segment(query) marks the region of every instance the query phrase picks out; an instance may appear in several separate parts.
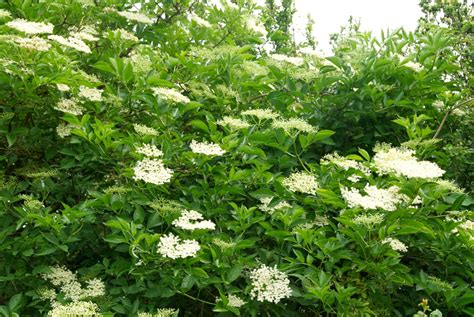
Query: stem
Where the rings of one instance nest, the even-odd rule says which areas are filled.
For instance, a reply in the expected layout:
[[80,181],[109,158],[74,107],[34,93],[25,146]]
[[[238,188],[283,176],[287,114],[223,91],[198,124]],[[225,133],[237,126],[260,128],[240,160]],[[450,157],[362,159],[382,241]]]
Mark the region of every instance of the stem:
[[432,139],[436,139],[440,133],[450,113],[452,113],[452,111],[460,107],[473,101],[474,101],[474,98],[472,98],[465,101],[459,103],[453,107],[448,110],[445,114],[435,134]]
[[193,300],[199,301],[199,302],[214,306],[215,304],[216,303],[209,302],[192,296],[187,294],[188,293],[184,293],[180,291],[178,291],[176,292],[187,297]]

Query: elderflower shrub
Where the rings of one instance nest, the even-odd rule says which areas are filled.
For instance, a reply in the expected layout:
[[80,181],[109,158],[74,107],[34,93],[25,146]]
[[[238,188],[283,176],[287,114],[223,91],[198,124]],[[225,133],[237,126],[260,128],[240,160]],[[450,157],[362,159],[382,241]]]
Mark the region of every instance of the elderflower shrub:
[[[323,58],[309,54],[293,59],[289,49],[268,46],[268,54],[262,53],[262,44],[279,40],[272,28],[267,37],[261,28],[271,16],[247,1],[224,1],[219,9],[203,1],[143,2],[140,7],[129,1],[59,1],[7,1],[0,10],[0,168],[0,312],[10,316],[84,315],[99,316],[174,316],[221,315],[230,316],[309,316],[322,315],[361,316],[410,315],[416,311],[414,298],[434,298],[437,308],[448,316],[472,315],[471,269],[473,225],[468,166],[458,170],[458,162],[469,157],[469,103],[459,106],[465,116],[448,115],[439,133],[433,138],[446,112],[467,96],[464,81],[458,81],[456,56],[445,46],[455,39],[440,29],[438,33],[386,33],[384,44],[362,34],[336,39],[334,56]],[[403,65],[407,61],[415,61],[423,67],[418,73]],[[377,142],[394,144],[389,147],[374,148]],[[211,28],[199,19],[188,20],[195,16],[207,19]],[[444,101],[440,110],[434,102]]]

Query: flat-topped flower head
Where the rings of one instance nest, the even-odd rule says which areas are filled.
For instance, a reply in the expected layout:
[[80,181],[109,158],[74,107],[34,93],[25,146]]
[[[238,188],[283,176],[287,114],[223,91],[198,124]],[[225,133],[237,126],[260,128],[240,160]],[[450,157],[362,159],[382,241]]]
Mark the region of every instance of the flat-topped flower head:
[[204,220],[203,216],[199,212],[192,210],[184,210],[179,218],[175,219],[172,223],[173,225],[182,229],[189,230],[196,230],[200,229],[205,230],[215,230],[215,225],[212,221]]
[[284,119],[280,119],[273,121],[272,126],[274,128],[280,128],[284,130],[285,132],[290,133],[295,130],[302,132],[311,133],[317,132],[317,128],[311,125],[304,120],[299,118],[291,118],[286,120]]
[[382,243],[388,243],[393,250],[400,252],[407,252],[408,250],[407,246],[399,240],[394,238],[390,238],[390,237],[383,240]]
[[14,41],[19,47],[29,50],[38,51],[48,51],[51,47],[51,45],[45,40],[39,37],[35,37],[27,38],[18,37],[14,39]]
[[261,120],[268,119],[275,119],[279,117],[280,115],[272,110],[270,109],[251,109],[244,111],[240,114],[250,116],[254,116]]
[[50,35],[49,34],[48,39],[52,40],[64,46],[75,49],[75,50],[86,53],[91,53],[91,49],[89,47],[85,42],[78,38],[74,37],[65,38],[65,37],[57,35]]
[[159,157],[163,155],[163,152],[154,145],[150,144],[144,144],[142,145],[136,149],[136,152],[144,155],[150,157]]
[[315,194],[318,187],[318,183],[316,179],[312,174],[305,172],[296,172],[291,174],[291,175],[284,179],[282,183],[284,187],[293,192],[299,192],[309,194]]
[[53,32],[53,28],[54,28],[53,24],[49,23],[35,22],[31,22],[24,19],[15,19],[5,24],[9,27],[17,30],[26,34],[45,34],[43,33],[49,34]]
[[205,142],[198,142],[194,140],[190,143],[190,147],[193,153],[208,155],[213,155],[220,156],[224,154],[225,152],[218,144]]
[[71,99],[61,99],[58,103],[54,108],[55,109],[62,112],[71,114],[76,115],[81,115],[84,111],[85,109],[81,106],[77,104],[75,100]]
[[154,94],[165,100],[169,102],[184,103],[189,103],[190,99],[174,89],[161,87],[155,87],[151,89],[154,93]]
[[52,310],[48,312],[48,317],[53,317],[76,316],[100,316],[100,310],[97,304],[89,301],[75,301],[64,305],[57,302],[52,302]]
[[84,87],[86,86],[80,86],[78,96],[87,99],[91,101],[102,101],[102,90],[94,88]]
[[263,264],[261,267],[250,272],[250,277],[252,281],[252,289],[250,295],[251,297],[256,299],[261,302],[268,301],[276,304],[285,298],[291,297],[292,291],[289,286],[290,281],[285,273],[278,270],[277,267],[269,267]]
[[141,124],[133,124],[134,129],[139,135],[146,136],[158,136],[158,131],[153,128],[151,128]]
[[398,204],[405,201],[406,196],[399,193],[399,187],[393,186],[388,189],[380,189],[375,186],[367,184],[364,189],[367,195],[363,195],[358,189],[354,188],[346,189],[348,188],[341,188],[341,194],[350,208],[361,207],[366,210],[383,209],[383,210],[392,211],[396,210]]
[[382,174],[386,174],[392,172],[398,175],[402,175],[409,178],[416,178],[431,179],[441,177],[445,172],[435,163],[427,161],[419,161],[414,155],[415,151],[403,148],[391,148],[383,145],[381,148],[375,149],[376,153],[373,158],[373,160],[378,171]]
[[233,130],[237,130],[242,129],[249,128],[251,125],[247,122],[243,120],[238,118],[234,118],[229,116],[225,116],[220,120],[217,121],[217,124],[222,126],[226,126]]
[[170,181],[173,174],[173,171],[169,169],[164,166],[162,161],[158,159],[145,158],[138,162],[134,168],[134,173],[133,180],[140,180],[157,185],[161,185]]
[[163,235],[160,239],[158,246],[157,251],[160,255],[174,259],[190,257],[194,257],[200,249],[199,243],[195,240],[191,240],[187,239],[183,240],[176,236],[171,233],[167,235]]
[[150,17],[143,13],[138,12],[116,11],[117,14],[125,18],[130,21],[134,21],[139,23],[148,24],[153,24],[154,22]]

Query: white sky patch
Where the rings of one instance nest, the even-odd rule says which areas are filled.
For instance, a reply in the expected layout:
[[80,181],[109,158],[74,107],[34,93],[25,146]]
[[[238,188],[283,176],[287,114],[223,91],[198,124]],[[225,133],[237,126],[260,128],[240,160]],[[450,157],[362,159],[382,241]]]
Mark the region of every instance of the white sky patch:
[[[321,50],[324,55],[331,54],[331,48],[329,42],[329,35],[340,31],[341,26],[347,25],[350,15],[356,19],[360,19],[362,31],[371,31],[374,36],[379,36],[382,29],[385,31],[388,29],[393,30],[399,27],[403,27],[407,31],[414,31],[417,25],[417,22],[422,13],[418,5],[419,0],[332,0],[328,1],[322,0],[295,0],[297,12],[294,17],[295,27],[295,38],[297,43],[304,40],[304,30],[307,20],[307,15],[310,14],[315,22],[313,29],[315,38],[318,43],[317,50]],[[266,0],[257,0],[257,3],[262,4]]]

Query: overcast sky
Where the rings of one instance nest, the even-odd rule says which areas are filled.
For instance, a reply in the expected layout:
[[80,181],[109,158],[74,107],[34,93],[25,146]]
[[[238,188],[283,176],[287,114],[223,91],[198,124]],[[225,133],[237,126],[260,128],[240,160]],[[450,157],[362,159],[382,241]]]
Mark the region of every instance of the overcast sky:
[[[360,18],[362,31],[371,31],[375,35],[379,35],[381,30],[392,29],[403,26],[406,31],[413,31],[416,27],[418,18],[421,16],[421,11],[418,5],[419,0],[295,0],[297,12],[294,18],[295,22],[303,25],[299,27],[303,29],[306,22],[306,16],[309,12],[315,21],[314,30],[315,37],[318,42],[318,49],[320,49],[326,54],[330,54],[329,37],[331,33],[339,32],[341,26],[345,25],[351,15],[356,18]],[[297,41],[302,38],[303,35],[297,37]],[[258,0],[259,4],[266,1]]]

